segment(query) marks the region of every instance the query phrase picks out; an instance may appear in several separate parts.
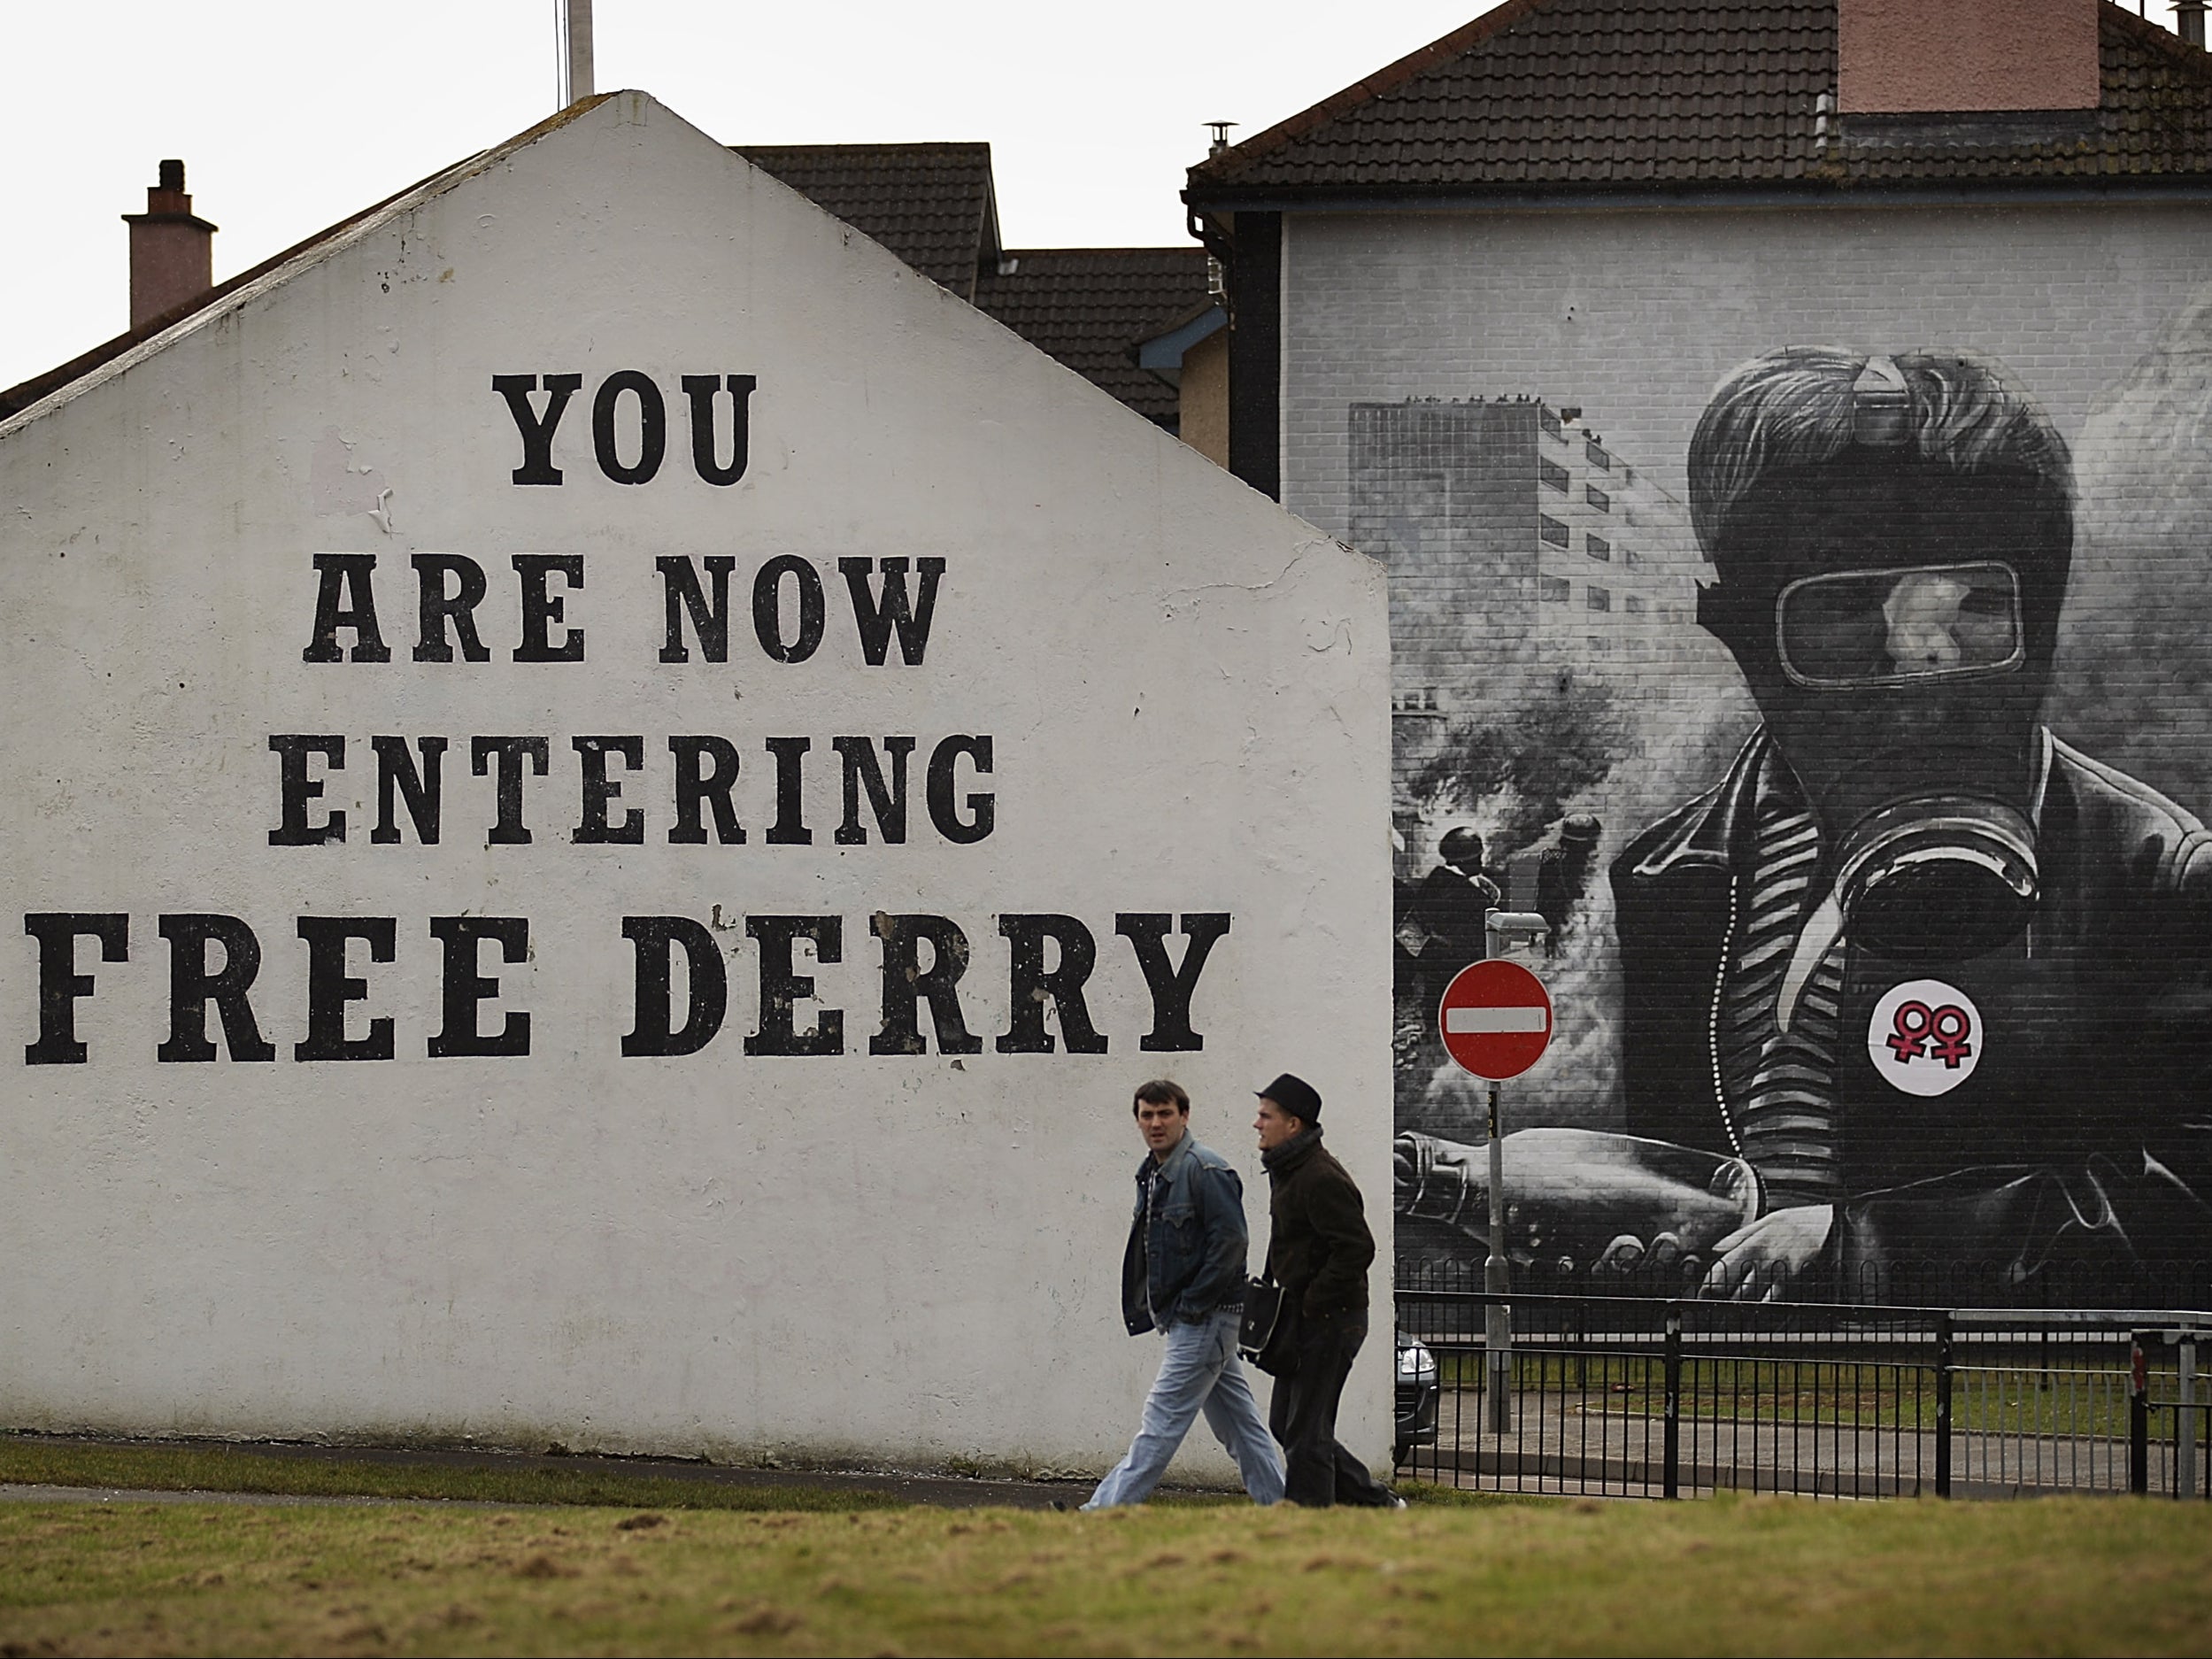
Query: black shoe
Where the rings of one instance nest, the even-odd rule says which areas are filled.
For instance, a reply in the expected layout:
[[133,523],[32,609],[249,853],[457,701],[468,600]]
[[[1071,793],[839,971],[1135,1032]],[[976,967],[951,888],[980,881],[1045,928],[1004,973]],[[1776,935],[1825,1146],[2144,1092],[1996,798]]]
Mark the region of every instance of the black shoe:
[[1053,1511],[1062,1513],[1068,1512],[1069,1507],[1063,1500],[1054,1499],[1050,1501],[1050,1507]]

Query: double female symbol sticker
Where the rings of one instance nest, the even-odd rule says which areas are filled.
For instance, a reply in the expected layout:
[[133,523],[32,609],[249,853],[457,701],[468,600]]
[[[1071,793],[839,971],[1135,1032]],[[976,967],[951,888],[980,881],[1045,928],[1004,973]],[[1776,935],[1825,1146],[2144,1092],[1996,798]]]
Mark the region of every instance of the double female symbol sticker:
[[1867,1049],[1877,1073],[1899,1091],[1921,1097],[1941,1096],[1972,1076],[1985,1045],[1985,1035],[1977,1007],[1964,992],[1941,981],[1923,978],[1897,985],[1880,999],[1869,1022]]

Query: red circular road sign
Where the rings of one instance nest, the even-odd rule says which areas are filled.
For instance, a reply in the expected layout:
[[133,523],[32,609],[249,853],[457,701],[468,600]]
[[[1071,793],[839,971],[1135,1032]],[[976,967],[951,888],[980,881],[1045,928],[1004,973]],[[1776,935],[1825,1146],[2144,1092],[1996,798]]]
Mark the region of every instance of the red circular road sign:
[[1491,1082],[1510,1079],[1528,1070],[1544,1053],[1552,1034],[1553,1011],[1550,997],[1540,978],[1522,965],[1504,959],[1473,962],[1453,976],[1440,999],[1438,1016],[1443,1043],[1453,1059],[1471,1074]]

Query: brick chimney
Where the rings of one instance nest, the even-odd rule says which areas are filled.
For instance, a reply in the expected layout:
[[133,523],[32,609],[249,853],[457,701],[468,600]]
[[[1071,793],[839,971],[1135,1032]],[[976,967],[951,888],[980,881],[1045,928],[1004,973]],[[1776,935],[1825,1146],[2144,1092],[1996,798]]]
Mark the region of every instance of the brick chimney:
[[1839,0],[1838,106],[1843,115],[2092,111],[2100,104],[2099,0]]
[[143,214],[121,216],[129,227],[130,326],[133,330],[212,288],[212,238],[218,227],[194,215],[185,187],[185,167],[181,159],[164,159],[159,163],[158,182],[147,190],[147,210]]

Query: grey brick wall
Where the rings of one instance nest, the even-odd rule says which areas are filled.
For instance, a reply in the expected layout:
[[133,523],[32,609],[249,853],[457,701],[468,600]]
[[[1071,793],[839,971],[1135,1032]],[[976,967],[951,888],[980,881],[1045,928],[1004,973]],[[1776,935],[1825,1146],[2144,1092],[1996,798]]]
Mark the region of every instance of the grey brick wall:
[[1682,460],[1692,423],[1717,377],[1737,363],[1782,343],[1834,343],[1877,351],[1961,345],[2008,363],[2075,441],[2099,395],[2126,373],[2212,271],[2212,206],[2148,205],[1697,212],[1349,214],[1286,219],[1283,501],[1338,536],[1349,529],[1347,409],[1352,403],[1529,396],[1584,408],[1610,446],[1653,470],[1670,494],[1686,495]]

